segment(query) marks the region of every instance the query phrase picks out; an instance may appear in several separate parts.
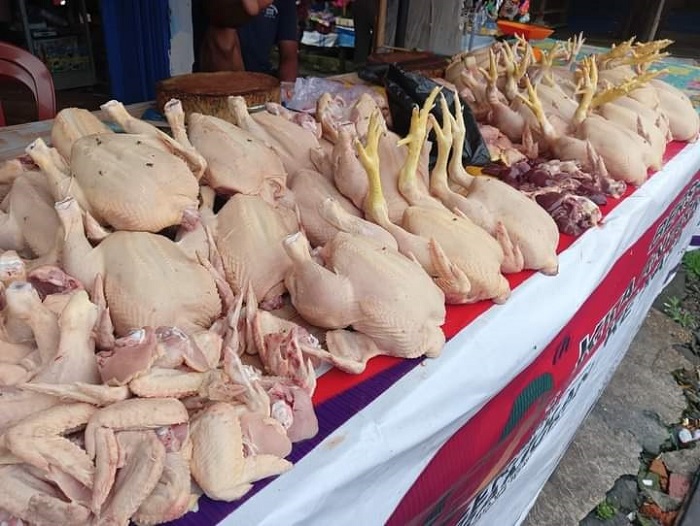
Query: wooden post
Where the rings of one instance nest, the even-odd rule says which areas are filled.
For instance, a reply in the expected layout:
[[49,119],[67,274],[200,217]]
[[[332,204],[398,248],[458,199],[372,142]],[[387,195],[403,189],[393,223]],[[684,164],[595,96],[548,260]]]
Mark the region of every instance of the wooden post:
[[374,41],[374,52],[378,52],[385,44],[386,23],[387,15],[387,0],[378,0],[377,17],[375,22]]

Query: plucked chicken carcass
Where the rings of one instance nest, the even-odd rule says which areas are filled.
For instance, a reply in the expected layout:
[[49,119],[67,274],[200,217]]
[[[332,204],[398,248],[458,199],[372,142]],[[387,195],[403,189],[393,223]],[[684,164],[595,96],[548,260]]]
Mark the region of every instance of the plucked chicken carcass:
[[659,79],[654,79],[649,83],[656,89],[659,99],[659,106],[661,110],[667,117],[669,121],[670,131],[674,140],[685,141],[695,141],[700,133],[700,117],[687,95],[673,86]]
[[25,171],[13,181],[11,189],[4,202],[3,210],[0,214],[0,249],[17,251],[27,258],[42,257],[41,263],[51,263],[56,261],[56,248],[57,232],[60,227],[60,223],[53,207],[54,199],[43,173],[33,171]]
[[196,148],[206,158],[208,166],[202,180],[217,192],[226,195],[236,193],[251,195],[259,195],[269,202],[273,201],[284,193],[287,174],[278,155],[272,149],[246,130],[217,117],[193,113],[189,117],[189,137]]
[[[447,184],[441,183],[440,174],[433,178],[431,190],[443,200],[452,209],[458,209],[476,224],[495,237],[507,238],[513,246],[513,252],[522,254],[524,268],[541,271],[546,274],[556,274],[558,270],[558,258],[556,253],[559,237],[557,226],[544,210],[521,193],[494,178],[471,176],[465,169],[461,162],[466,132],[460,101],[455,97],[455,117],[450,117],[452,137],[452,150],[448,170],[449,179],[459,187],[459,193],[467,199],[455,198]],[[445,107],[443,113],[450,115]],[[502,246],[509,245],[502,241]]]
[[288,175],[292,175],[301,169],[313,169],[314,165],[311,159],[311,151],[320,150],[321,147],[317,138],[312,132],[280,116],[264,111],[258,112],[252,115],[248,113],[246,102],[243,97],[229,97],[229,106],[235,124],[247,131],[275,151],[281,160]]
[[396,249],[396,243],[394,239],[386,230],[362,217],[362,212],[355,207],[352,202],[342,195],[332,183],[319,173],[311,170],[299,170],[290,180],[290,188],[295,194],[295,200],[299,210],[300,219],[303,230],[313,247],[322,246],[328,242],[340,231],[369,236]]
[[70,160],[72,147],[75,141],[85,136],[99,134],[110,134],[114,132],[93,114],[87,110],[80,108],[65,108],[58,113],[54,119],[51,131],[51,143],[65,160]]
[[[380,112],[376,108],[373,114],[383,126],[378,141],[378,153],[380,165],[380,175],[390,221],[395,223],[400,221],[409,203],[399,190],[398,183],[400,170],[407,164],[409,152],[405,142],[396,134],[388,130]],[[334,181],[339,191],[352,201],[355,206],[361,209],[365,206],[369,191],[367,175],[355,149],[355,141],[360,135],[349,129],[342,129],[332,152],[332,164],[334,168]],[[425,142],[421,150],[419,159],[416,165],[418,190],[427,194],[428,182],[428,156],[431,144]]]
[[128,331],[146,326],[175,326],[187,332],[209,327],[220,314],[222,307],[214,277],[197,261],[189,258],[175,243],[162,236],[145,232],[116,232],[106,237],[97,247],[93,248],[85,236],[80,210],[76,201],[71,198],[56,204],[56,208],[65,232],[65,240],[62,252],[62,263],[65,270],[80,281],[87,288],[91,288],[99,274],[104,279],[104,293],[117,335],[125,335]]
[[395,236],[400,251],[405,255],[416,259],[431,276],[436,276],[436,282],[443,291],[448,303],[466,303],[492,298],[497,302],[504,302],[510,294],[510,287],[500,271],[511,263],[504,260],[504,252],[499,243],[484,230],[465,217],[451,212],[443,206],[441,202],[420,189],[416,181],[416,168],[427,133],[428,115],[438,91],[437,87],[427,100],[422,110],[414,109],[410,132],[406,139],[408,143],[409,155],[399,177],[398,186],[401,193],[411,205],[406,208],[399,226],[388,221],[379,175],[378,137],[380,133],[379,114],[375,113],[371,121],[367,148],[357,145],[370,182],[370,190],[365,209],[368,216]]
[[166,149],[182,159],[187,165],[198,180],[202,177],[207,167],[206,161],[189,140],[185,127],[185,115],[180,100],[172,99],[164,106],[164,113],[173,133],[172,137],[149,123],[133,117],[120,102],[113,100],[104,104],[100,107],[129,134],[152,136],[157,139],[164,145]]
[[359,219],[363,215],[353,204],[350,200],[343,196],[331,182],[319,173],[313,170],[300,170],[291,177],[288,184],[290,189],[294,192],[296,203],[299,209],[301,224],[309,240],[314,247],[324,245],[332,239],[339,230],[321,216],[321,205],[327,197],[335,200],[344,212]]
[[198,188],[197,180],[183,160],[174,155],[160,139],[147,135],[121,134],[84,136],[74,143],[70,160],[71,175],[63,172],[55,162],[50,150],[42,140],[38,139],[27,148],[27,153],[44,172],[51,182],[54,200],[59,201],[68,196],[75,197],[83,209],[99,222],[120,230],[157,232],[169,226],[192,222],[196,216]]
[[532,109],[540,123],[540,128],[548,146],[556,157],[562,160],[577,160],[589,168],[589,141],[597,154],[601,156],[608,171],[613,178],[633,184],[640,185],[647,179],[647,169],[653,157],[651,147],[640,136],[597,115],[587,115],[594,95],[597,83],[595,75],[595,62],[587,59],[586,64],[582,67],[585,93],[580,102],[576,115],[571,123],[569,134],[561,135],[556,131],[545,114],[536,92],[528,80],[528,98],[522,97],[523,101]]
[[419,265],[392,249],[367,239],[342,232],[322,249],[323,266],[311,257],[309,241],[299,232],[284,240],[284,247],[293,263],[285,281],[295,307],[304,318],[315,325],[330,329],[325,338],[329,353],[318,352],[318,357],[330,361],[341,369],[354,373],[362,373],[368,360],[373,356],[381,354],[412,358],[424,355],[434,357],[439,355],[445,340],[441,328],[445,316],[444,295]]
[[257,298],[266,305],[273,306],[277,304],[285,291],[284,278],[291,264],[282,246],[282,239],[299,229],[296,213],[281,206],[275,207],[258,196],[239,194],[233,196],[215,216],[210,210],[205,221],[211,230],[222,261],[226,280],[233,290],[234,294],[242,294],[250,282]]

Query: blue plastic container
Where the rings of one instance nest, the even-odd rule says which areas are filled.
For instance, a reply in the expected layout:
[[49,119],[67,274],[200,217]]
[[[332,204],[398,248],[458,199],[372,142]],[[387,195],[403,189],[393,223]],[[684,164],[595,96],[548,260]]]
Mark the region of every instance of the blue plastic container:
[[354,28],[344,27],[340,26],[336,26],[335,31],[338,35],[337,46],[342,47],[354,48],[355,40],[355,35]]

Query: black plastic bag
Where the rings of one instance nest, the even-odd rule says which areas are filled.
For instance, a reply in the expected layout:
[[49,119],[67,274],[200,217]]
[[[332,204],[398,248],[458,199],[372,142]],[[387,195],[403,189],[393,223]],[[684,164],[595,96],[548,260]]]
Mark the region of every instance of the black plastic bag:
[[[412,111],[415,105],[422,106],[432,91],[438,84],[429,78],[419,73],[405,71],[393,63],[389,68],[384,78],[389,107],[391,113],[393,131],[403,137],[409,133]],[[466,131],[466,135],[462,161],[463,165],[484,166],[491,162],[490,155],[486,144],[480,132],[476,121],[468,105],[463,102],[462,108]],[[451,111],[454,116],[454,93],[448,88],[442,90]],[[438,122],[442,122],[441,106],[438,99],[432,111]],[[430,169],[434,166],[437,155],[437,145],[434,140],[430,158]]]
[[384,86],[385,82],[385,78],[390,66],[388,63],[368,63],[357,69],[357,74],[360,79],[366,82],[380,86]]

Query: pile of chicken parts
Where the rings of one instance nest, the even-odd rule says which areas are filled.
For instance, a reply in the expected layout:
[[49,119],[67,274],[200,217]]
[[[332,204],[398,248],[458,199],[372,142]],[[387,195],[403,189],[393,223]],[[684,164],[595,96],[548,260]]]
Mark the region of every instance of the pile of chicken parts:
[[[410,134],[402,139],[387,129],[378,101],[366,94],[348,108],[330,96],[319,99],[316,119],[291,113],[276,104],[250,115],[243,98],[230,98],[230,121],[194,113],[186,123],[180,101],[172,100],[165,109],[172,136],[130,115],[117,100],[103,105],[104,113],[124,132],[116,133],[88,111],[74,108],[59,112],[51,133],[51,147],[39,138],[27,147],[27,156],[2,165],[1,280],[0,394],[0,506],[5,518],[33,523],[155,524],[173,520],[194,509],[200,495],[227,502],[241,498],[255,481],[287,471],[292,443],[315,436],[318,426],[311,400],[322,361],[351,373],[361,373],[371,357],[381,354],[410,358],[438,356],[444,344],[445,304],[507,299],[511,291],[504,274],[528,268],[556,274],[558,227],[537,203],[502,181],[469,175],[461,163],[465,129],[459,101],[454,116],[437,88],[423,107],[414,111]],[[428,128],[436,133],[440,157],[432,172],[428,169]],[[439,103],[444,117],[439,124],[429,110]]]
[[[559,42],[549,51],[542,51],[541,61],[535,61],[533,49],[521,38],[512,46],[505,42],[493,46],[480,62],[473,55],[463,54],[455,56],[447,70],[445,83],[457,89],[479,121],[483,136],[499,166],[490,167],[485,173],[502,178],[537,199],[553,216],[564,233],[577,234],[598,222],[602,216],[598,207],[603,201],[602,194],[616,198],[625,192],[625,184],[640,185],[647,179],[649,170],[659,170],[667,144],[671,141],[695,141],[700,130],[700,119],[688,97],[681,91],[657,78],[664,70],[650,71],[650,66],[668,54],[660,52],[673,42],[666,40],[640,43],[630,39],[601,54],[578,58],[584,39],[581,35],[566,42]],[[522,175],[528,171],[523,162],[531,164],[538,189],[534,192],[532,180],[523,180]],[[512,171],[506,168],[519,163],[520,167]],[[582,187],[575,179],[586,180]],[[539,157],[543,158],[532,166],[532,161]]]
[[[155,524],[173,520],[195,509],[200,495],[225,502],[240,499],[256,481],[288,471],[292,443],[313,437],[319,429],[311,400],[322,361],[350,373],[362,373],[369,359],[380,354],[405,358],[438,357],[444,344],[445,305],[507,300],[511,291],[505,275],[529,269],[552,275],[558,272],[558,224],[539,202],[537,188],[518,190],[512,182],[470,174],[461,163],[466,131],[459,96],[451,109],[437,87],[422,108],[415,107],[407,137],[390,132],[376,98],[366,93],[350,106],[327,94],[319,99],[315,116],[293,113],[274,103],[251,115],[243,98],[231,96],[229,120],[193,113],[186,119],[178,100],[168,102],[165,111],[172,135],[134,117],[116,100],[102,107],[121,132],[116,133],[87,111],[71,107],[58,113],[48,145],[40,138],[27,147],[27,156],[0,167],[1,216],[0,221],[0,329],[0,507],[4,519],[34,523]],[[686,103],[671,90],[627,78],[629,52],[638,63],[659,50],[629,43],[581,66],[579,76],[544,65],[540,83],[527,81],[528,47],[502,50],[507,76],[499,78],[495,54],[484,84],[470,68],[458,75],[470,83],[470,104],[489,104],[482,116],[492,123],[511,166],[548,149],[565,160],[595,164],[599,192],[620,192],[619,180],[641,184],[661,142],[695,135],[679,125],[672,110]],[[624,77],[621,90],[636,83],[630,95],[602,105],[611,90],[596,95],[598,62],[603,70]],[[588,110],[635,113],[636,132]],[[628,162],[644,162],[644,177],[611,160],[635,144]],[[600,135],[630,142],[603,150],[594,138]],[[431,170],[427,159],[434,142],[438,159]],[[638,132],[653,137],[661,136],[653,149]],[[557,75],[579,85],[550,82]],[[581,104],[573,102],[574,90],[583,91]],[[503,142],[501,131],[521,149]],[[576,134],[563,133],[575,122]],[[523,77],[528,96],[519,92]]]

